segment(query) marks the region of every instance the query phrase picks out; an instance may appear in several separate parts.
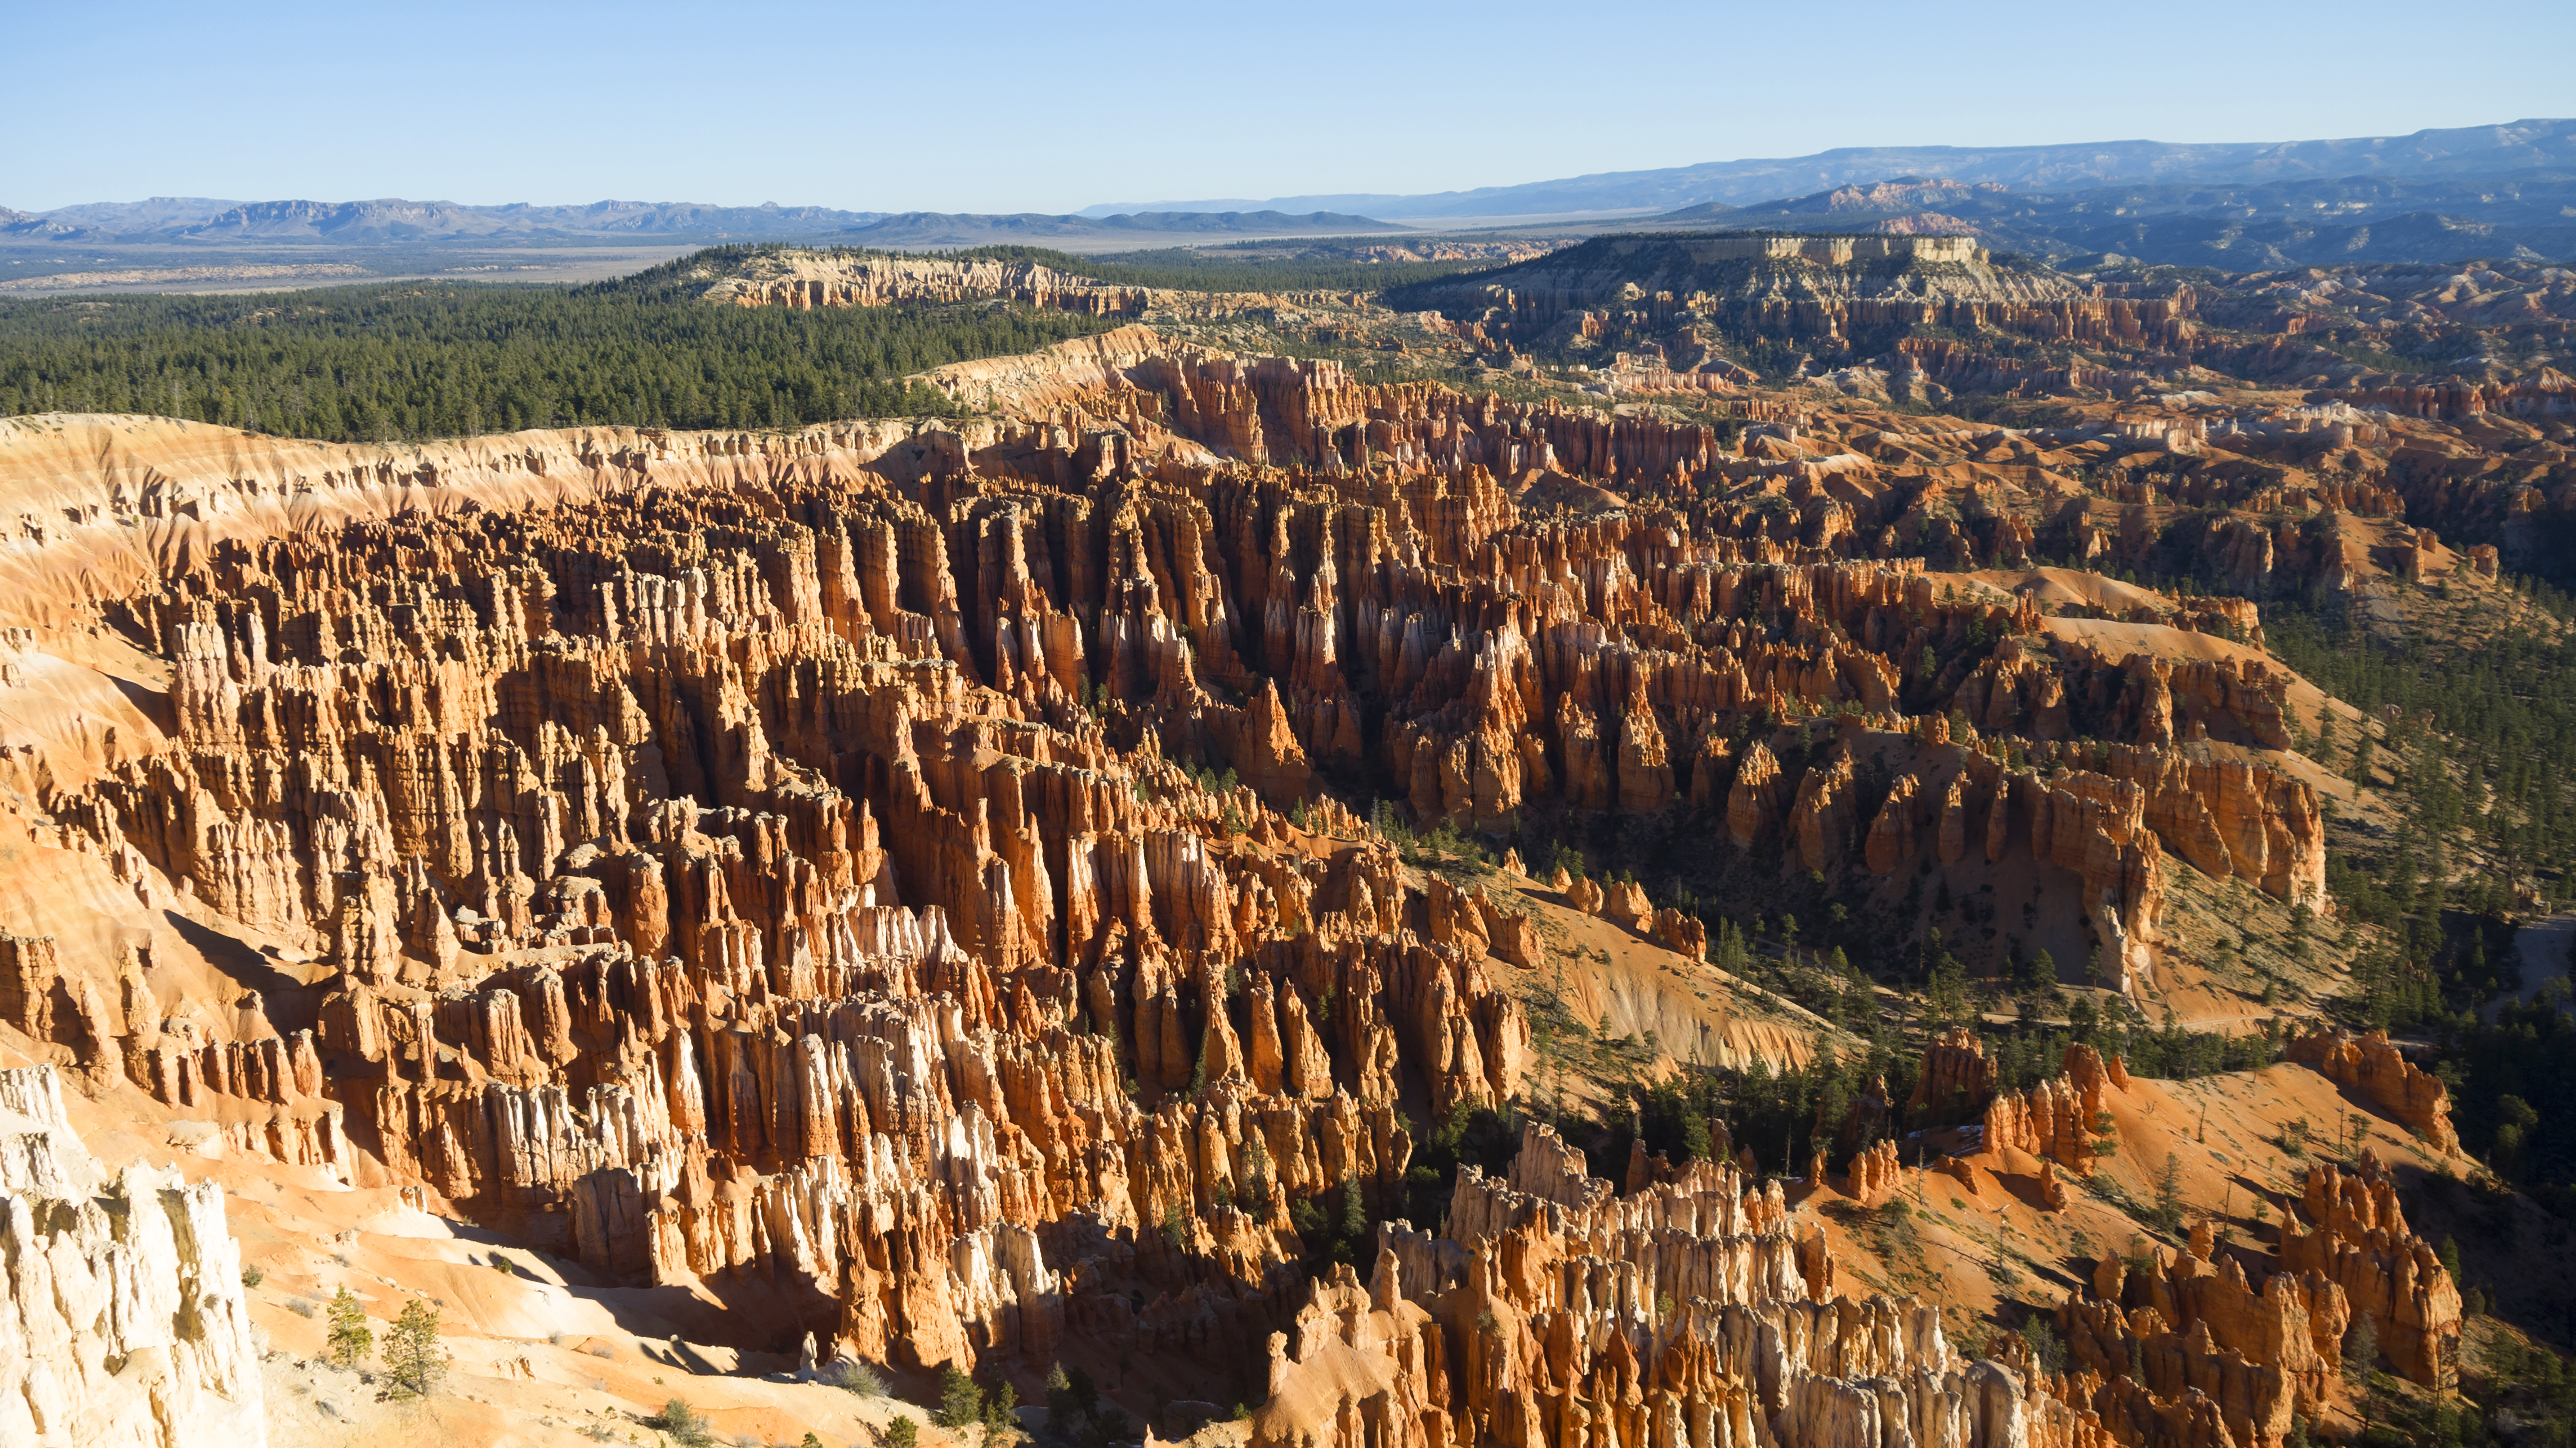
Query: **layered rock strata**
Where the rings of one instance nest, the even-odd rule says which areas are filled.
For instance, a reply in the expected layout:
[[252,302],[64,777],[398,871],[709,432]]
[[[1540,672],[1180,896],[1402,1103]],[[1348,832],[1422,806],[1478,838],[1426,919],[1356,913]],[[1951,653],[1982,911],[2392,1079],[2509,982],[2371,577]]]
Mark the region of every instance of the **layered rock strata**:
[[2093,1145],[2107,1133],[2109,1094],[2127,1089],[2125,1066],[2116,1056],[2107,1060],[2088,1045],[2069,1045],[2059,1073],[2026,1090],[2001,1092],[1986,1106],[1982,1126],[1983,1149],[1999,1154],[2009,1148],[2089,1176],[2097,1157]]
[[2460,1292],[2432,1246],[2413,1234],[2405,1221],[2392,1174],[2374,1154],[2364,1151],[2357,1171],[2347,1175],[2328,1162],[2310,1168],[2298,1204],[2283,1211],[2280,1252],[2283,1267],[2338,1286],[2355,1312],[2373,1320],[2381,1350],[2400,1373],[2419,1383],[2443,1389],[2457,1386],[2459,1339],[2465,1322]]
[[1998,1065],[1985,1055],[1982,1039],[1973,1030],[1958,1027],[1929,1042],[1924,1049],[1915,1089],[1906,1106],[1909,1116],[1928,1110],[1952,1115],[1980,1111],[1997,1095]]

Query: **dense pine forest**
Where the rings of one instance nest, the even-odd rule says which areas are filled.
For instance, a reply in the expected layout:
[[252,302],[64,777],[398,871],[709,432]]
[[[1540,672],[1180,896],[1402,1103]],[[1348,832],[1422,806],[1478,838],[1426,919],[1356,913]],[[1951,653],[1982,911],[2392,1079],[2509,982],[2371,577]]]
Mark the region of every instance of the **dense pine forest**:
[[[57,411],[149,413],[327,441],[414,439],[578,424],[705,428],[776,427],[856,417],[950,415],[955,407],[940,393],[903,384],[903,376],[946,363],[1033,350],[1110,326],[1106,320],[985,303],[798,311],[694,306],[703,267],[738,262],[760,248],[738,245],[705,250],[615,281],[565,288],[408,281],[300,292],[209,296],[118,296],[0,302],[0,416]],[[1035,247],[1000,246],[928,255],[1033,262],[1115,283],[1187,290],[1369,290],[1475,267],[1469,262],[1366,264],[1337,259],[1227,260],[1180,248],[1083,258]]]
[[659,269],[629,281],[573,288],[411,282],[288,293],[215,296],[128,296],[0,303],[0,415],[61,411],[148,413],[330,441],[411,439],[570,425],[631,425],[679,428],[776,427],[855,417],[951,414],[943,395],[901,382],[906,375],[950,362],[1028,351],[1107,327],[1102,319],[983,303],[801,311],[697,306]]
[[2348,956],[2359,988],[2353,1024],[2388,1028],[2429,1045],[2437,1071],[2450,1083],[2461,1138],[2504,1176],[2562,1214],[2576,1213],[2576,1025],[2560,982],[2524,979],[2515,943],[2517,926],[2576,895],[2576,805],[2567,792],[2576,771],[2576,639],[2562,627],[2509,625],[2469,646],[2374,635],[2349,608],[2267,608],[2266,632],[2278,656],[2329,692],[2375,715],[2394,705],[2397,719],[2377,738],[2312,739],[2310,753],[2352,779],[2380,782],[2398,822],[2365,853],[2329,857],[2329,889],[2350,919],[2382,927],[2378,943]]

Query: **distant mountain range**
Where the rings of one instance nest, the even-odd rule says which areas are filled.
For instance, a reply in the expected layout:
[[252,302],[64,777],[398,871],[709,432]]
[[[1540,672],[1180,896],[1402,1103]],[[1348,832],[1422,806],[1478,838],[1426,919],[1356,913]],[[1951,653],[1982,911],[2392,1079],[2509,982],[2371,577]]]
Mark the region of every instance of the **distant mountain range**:
[[[0,247],[18,253],[9,276],[32,280],[50,266],[103,262],[120,246],[126,265],[167,265],[168,248],[332,259],[379,270],[444,265],[420,260],[421,248],[796,241],[905,248],[1132,238],[1140,246],[1194,238],[1365,235],[1504,216],[1590,216],[1585,229],[1782,227],[1974,233],[1990,245],[2061,263],[2106,255],[2240,271],[2359,261],[2457,261],[2479,256],[2576,259],[2576,119],[2533,119],[2501,125],[2338,140],[2193,145],[2140,141],[2058,146],[1849,148],[1784,160],[1745,160],[1419,195],[1361,194],[1093,206],[1071,215],[852,211],[810,206],[727,207],[681,202],[476,206],[443,201],[242,201],[177,197],[78,205],[32,214],[0,208]],[[42,254],[56,243],[83,249],[82,259]]]
[[92,244],[133,244],[187,242],[367,244],[615,239],[760,239],[813,236],[870,224],[887,214],[812,207],[721,207],[690,203],[601,202],[566,206],[471,206],[450,202],[391,199],[339,202],[284,200],[247,203],[193,198],[154,198],[140,202],[79,205],[33,215],[0,210],[0,238]]
[[1102,236],[1348,234],[1405,229],[1363,216],[1319,212],[1291,215],[1269,210],[1107,216],[857,212],[815,207],[719,207],[685,203],[600,202],[582,206],[478,206],[393,199],[350,202],[293,200],[247,203],[195,198],[153,198],[142,202],[87,204],[33,215],[0,208],[0,240],[103,245],[190,243],[308,244],[347,247],[414,244],[564,241],[829,239],[871,246],[943,246]]
[[2360,262],[2460,261],[2478,257],[2558,260],[2576,257],[2576,167],[2552,173],[2469,179],[2363,177],[2238,184],[2156,184],[2027,192],[1988,182],[1903,177],[1746,206],[1706,203],[1616,225],[1617,229],[1830,229],[1974,235],[1991,248],[2024,252],[2060,265],[2113,255],[2151,262],[2247,271]]
[[1741,160],[1665,169],[1606,173],[1508,186],[1423,194],[1347,194],[1103,204],[1082,209],[1086,217],[1136,211],[1325,210],[1408,220],[1670,210],[1708,202],[1741,203],[1821,191],[1908,174],[2032,189],[2156,183],[2258,184],[2353,177],[2465,177],[2576,169],[2576,119],[2529,119],[2501,125],[2420,131],[2405,136],[2286,142],[2183,144],[2142,141],[1990,148],[1940,146],[1843,148],[1798,158]]
[[1191,235],[1340,235],[1408,230],[1364,216],[1317,211],[1299,216],[1262,209],[1248,212],[1149,212],[1098,217],[1025,213],[993,215],[923,212],[905,213],[850,230],[845,240],[860,246],[969,246],[1043,239],[1132,236],[1140,240]]

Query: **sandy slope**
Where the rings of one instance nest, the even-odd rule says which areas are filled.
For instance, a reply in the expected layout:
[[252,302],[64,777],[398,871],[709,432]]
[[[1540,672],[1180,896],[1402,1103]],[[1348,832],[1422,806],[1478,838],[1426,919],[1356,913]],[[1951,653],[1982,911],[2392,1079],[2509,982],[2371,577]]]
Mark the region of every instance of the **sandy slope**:
[[[1837,1180],[1807,1184],[1796,1197],[1796,1212],[1824,1223],[1849,1291],[1872,1287],[1939,1298],[1952,1332],[1968,1340],[2015,1329],[2031,1313],[2053,1310],[2102,1256],[2160,1240],[2140,1224],[2169,1156],[2175,1161],[2188,1217],[2209,1219],[2250,1276],[2273,1270],[2282,1202],[2296,1195],[2303,1170],[2321,1159],[2349,1164],[2363,1147],[2390,1163],[2413,1199],[2419,1189],[2438,1199],[2466,1192],[2423,1185],[2442,1176],[2445,1162],[2400,1125],[2306,1066],[2285,1065],[2186,1082],[2138,1080],[2108,1102],[2120,1150],[2098,1166],[2094,1185],[2068,1175],[2069,1207],[2060,1214],[2040,1209],[2033,1190],[2034,1163],[2016,1151],[1990,1152],[1947,1131],[1909,1139],[1903,1146],[1904,1163],[1941,1161],[1946,1151],[1961,1151],[1966,1181],[1948,1171],[1908,1172],[1901,1192],[1913,1208],[1912,1230],[1890,1229],[1885,1214],[1858,1214]],[[2576,1272],[2561,1258],[2536,1267],[2528,1290],[2543,1293],[2576,1289]],[[2302,1155],[2282,1149],[2283,1127],[2304,1118],[2314,1144]],[[2357,1110],[2363,1117],[2358,1134],[2337,1142],[2338,1125]],[[2438,1243],[2443,1230],[2415,1225]],[[2464,1172],[2470,1164],[2454,1158],[2449,1169]]]

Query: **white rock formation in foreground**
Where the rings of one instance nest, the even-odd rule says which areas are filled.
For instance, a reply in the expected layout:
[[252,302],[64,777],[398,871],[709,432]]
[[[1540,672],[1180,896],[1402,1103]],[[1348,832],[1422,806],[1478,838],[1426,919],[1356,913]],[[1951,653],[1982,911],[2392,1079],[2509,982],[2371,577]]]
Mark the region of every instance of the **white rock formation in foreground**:
[[258,1360],[241,1283],[239,1252],[226,1227],[221,1188],[212,1182],[189,1186],[176,1170],[134,1166],[107,1180],[69,1125],[55,1069],[48,1066],[0,1071],[0,1254],[5,1254],[5,1293],[0,1295],[0,1448],[116,1448],[143,1444],[155,1448],[259,1448],[267,1443]]

